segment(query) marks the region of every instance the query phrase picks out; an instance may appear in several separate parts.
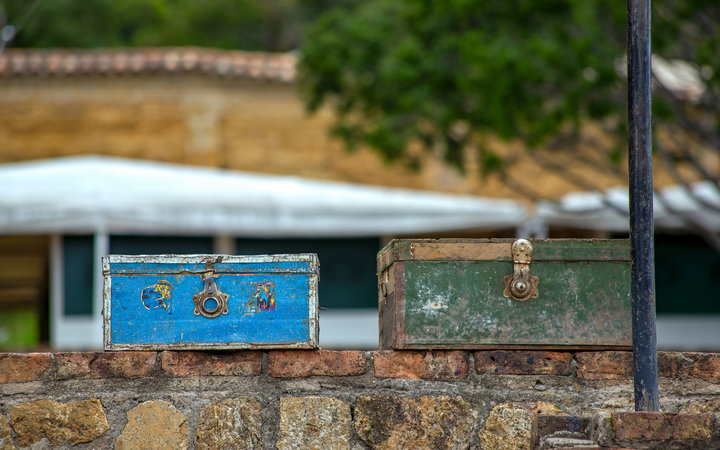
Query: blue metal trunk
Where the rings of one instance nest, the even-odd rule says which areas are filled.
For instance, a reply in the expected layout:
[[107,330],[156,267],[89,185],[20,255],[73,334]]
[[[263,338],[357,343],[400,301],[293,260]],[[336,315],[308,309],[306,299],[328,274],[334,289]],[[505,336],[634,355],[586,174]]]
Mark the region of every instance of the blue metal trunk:
[[318,292],[319,264],[316,254],[231,256],[223,255],[145,255],[138,256],[112,255],[103,258],[104,292],[104,346],[106,350],[179,349],[318,348]]

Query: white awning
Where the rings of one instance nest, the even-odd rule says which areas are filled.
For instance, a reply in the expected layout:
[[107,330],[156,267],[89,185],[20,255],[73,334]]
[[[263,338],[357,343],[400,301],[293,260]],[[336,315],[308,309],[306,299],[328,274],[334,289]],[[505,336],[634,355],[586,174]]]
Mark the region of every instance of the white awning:
[[289,176],[277,176],[100,156],[80,156],[0,165],[0,232],[8,234],[88,233],[101,232],[122,234],[197,235],[225,234],[260,237],[312,237],[371,236],[437,232],[467,229],[493,229],[518,226],[526,217],[526,211],[519,202],[333,182],[318,181]]
[[[627,232],[629,227],[628,208],[628,188],[616,187],[603,192],[576,192],[565,195],[558,203],[539,202],[536,215],[547,225],[586,229]],[[659,229],[676,230],[688,229],[687,218],[712,231],[720,231],[720,189],[708,181],[695,183],[689,186],[673,186],[660,190],[660,198],[654,197],[654,213],[655,227]]]

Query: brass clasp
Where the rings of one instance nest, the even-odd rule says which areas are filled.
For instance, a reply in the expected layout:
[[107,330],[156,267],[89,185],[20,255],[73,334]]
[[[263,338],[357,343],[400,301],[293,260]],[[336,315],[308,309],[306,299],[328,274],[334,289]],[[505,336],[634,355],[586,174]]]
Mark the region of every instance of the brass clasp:
[[503,296],[519,301],[525,301],[529,299],[538,297],[538,290],[539,278],[530,274],[530,266],[533,248],[531,243],[525,239],[519,239],[512,244],[511,250],[514,267],[513,274],[505,276],[503,280],[505,285]]
[[194,314],[203,316],[207,318],[214,318],[224,314],[228,314],[228,309],[227,302],[230,295],[220,291],[217,287],[214,278],[218,276],[211,271],[201,274],[201,278],[204,283],[204,290],[192,296],[195,304]]

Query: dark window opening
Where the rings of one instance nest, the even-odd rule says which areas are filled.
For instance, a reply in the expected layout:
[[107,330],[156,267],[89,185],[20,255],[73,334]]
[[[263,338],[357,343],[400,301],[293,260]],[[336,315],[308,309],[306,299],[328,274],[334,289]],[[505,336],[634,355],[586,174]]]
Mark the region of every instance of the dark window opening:
[[83,235],[81,236],[63,236],[63,272],[64,315],[72,316],[93,315],[93,267],[94,239],[92,235]]
[[[673,234],[655,234],[655,276],[656,310],[658,314],[720,314],[720,306],[713,288],[718,286],[720,282],[720,254],[699,237],[691,235]],[[623,239],[628,239],[628,234],[614,234],[612,238]]]
[[379,249],[379,238],[349,238],[347,239],[237,239],[237,253],[242,255],[298,253],[316,253],[320,261],[319,305],[329,309],[352,308],[377,308],[377,298],[376,256]]
[[657,312],[662,313],[675,314],[720,313],[720,303],[715,289],[720,285],[720,254],[698,237],[686,235],[657,235],[655,242],[655,257]]

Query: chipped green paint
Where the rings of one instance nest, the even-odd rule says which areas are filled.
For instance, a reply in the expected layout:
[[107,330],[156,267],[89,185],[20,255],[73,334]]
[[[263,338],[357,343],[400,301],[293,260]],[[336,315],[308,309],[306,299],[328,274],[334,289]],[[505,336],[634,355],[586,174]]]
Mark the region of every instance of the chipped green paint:
[[[507,243],[508,256],[482,260],[454,260],[447,258],[428,260],[409,259],[388,268],[392,273],[397,267],[402,273],[393,274],[403,287],[388,297],[393,305],[381,297],[381,311],[394,314],[394,321],[381,321],[381,344],[398,348],[444,348],[539,347],[615,348],[631,346],[631,313],[629,247],[627,241],[553,241],[535,241],[530,273],[539,277],[539,297],[520,302],[503,296],[503,277],[513,272],[509,251],[512,240],[494,240],[495,245]],[[410,250],[411,241],[401,241],[399,247]],[[480,242],[472,241],[473,246],[487,245],[490,241]],[[442,247],[446,242],[442,240],[431,243]],[[392,339],[382,338],[382,334],[392,333]],[[464,251],[474,252],[469,246]]]

